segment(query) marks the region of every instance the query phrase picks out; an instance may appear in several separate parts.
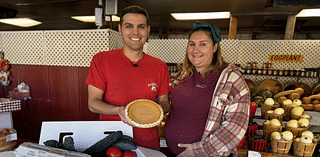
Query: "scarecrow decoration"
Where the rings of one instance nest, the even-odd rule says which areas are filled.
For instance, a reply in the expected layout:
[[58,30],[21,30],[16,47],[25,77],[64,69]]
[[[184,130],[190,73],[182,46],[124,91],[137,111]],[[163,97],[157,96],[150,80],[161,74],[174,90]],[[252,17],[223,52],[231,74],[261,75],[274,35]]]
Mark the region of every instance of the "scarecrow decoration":
[[9,86],[10,82],[9,77],[9,73],[10,73],[8,69],[10,68],[9,63],[9,61],[5,59],[4,58],[4,53],[2,52],[0,52],[0,77],[1,85],[5,86]]

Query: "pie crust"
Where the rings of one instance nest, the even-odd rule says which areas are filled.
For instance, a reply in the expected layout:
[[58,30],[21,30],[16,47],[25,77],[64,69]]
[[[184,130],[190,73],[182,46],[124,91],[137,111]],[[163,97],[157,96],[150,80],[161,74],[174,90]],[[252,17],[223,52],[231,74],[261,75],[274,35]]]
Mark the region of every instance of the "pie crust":
[[153,101],[145,99],[141,99],[133,101],[126,106],[125,111],[125,115],[127,120],[132,124],[137,127],[144,128],[148,128],[156,126],[162,121],[164,116],[162,108],[158,104]]

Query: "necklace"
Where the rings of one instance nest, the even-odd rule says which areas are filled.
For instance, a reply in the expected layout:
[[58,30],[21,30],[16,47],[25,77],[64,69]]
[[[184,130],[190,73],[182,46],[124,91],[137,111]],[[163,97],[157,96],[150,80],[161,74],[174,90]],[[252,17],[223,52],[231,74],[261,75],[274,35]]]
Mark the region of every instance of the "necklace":
[[204,84],[197,84],[196,86],[200,88],[206,88],[208,86]]

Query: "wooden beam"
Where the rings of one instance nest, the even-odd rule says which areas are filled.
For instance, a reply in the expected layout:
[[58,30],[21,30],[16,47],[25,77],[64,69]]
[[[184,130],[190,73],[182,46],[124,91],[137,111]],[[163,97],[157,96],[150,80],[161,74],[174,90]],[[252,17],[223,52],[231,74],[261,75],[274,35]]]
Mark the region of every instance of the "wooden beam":
[[229,34],[229,39],[236,39],[237,29],[238,21],[238,17],[233,16],[232,15],[230,19]]
[[293,38],[295,26],[296,20],[296,15],[290,15],[287,17],[287,21],[285,33],[285,40],[292,40]]

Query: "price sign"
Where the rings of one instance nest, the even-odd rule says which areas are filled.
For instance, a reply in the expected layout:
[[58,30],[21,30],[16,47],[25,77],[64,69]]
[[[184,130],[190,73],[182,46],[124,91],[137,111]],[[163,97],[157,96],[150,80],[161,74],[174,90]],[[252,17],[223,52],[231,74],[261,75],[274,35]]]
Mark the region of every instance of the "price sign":
[[248,157],[261,157],[261,154],[258,152],[252,151],[248,151]]

